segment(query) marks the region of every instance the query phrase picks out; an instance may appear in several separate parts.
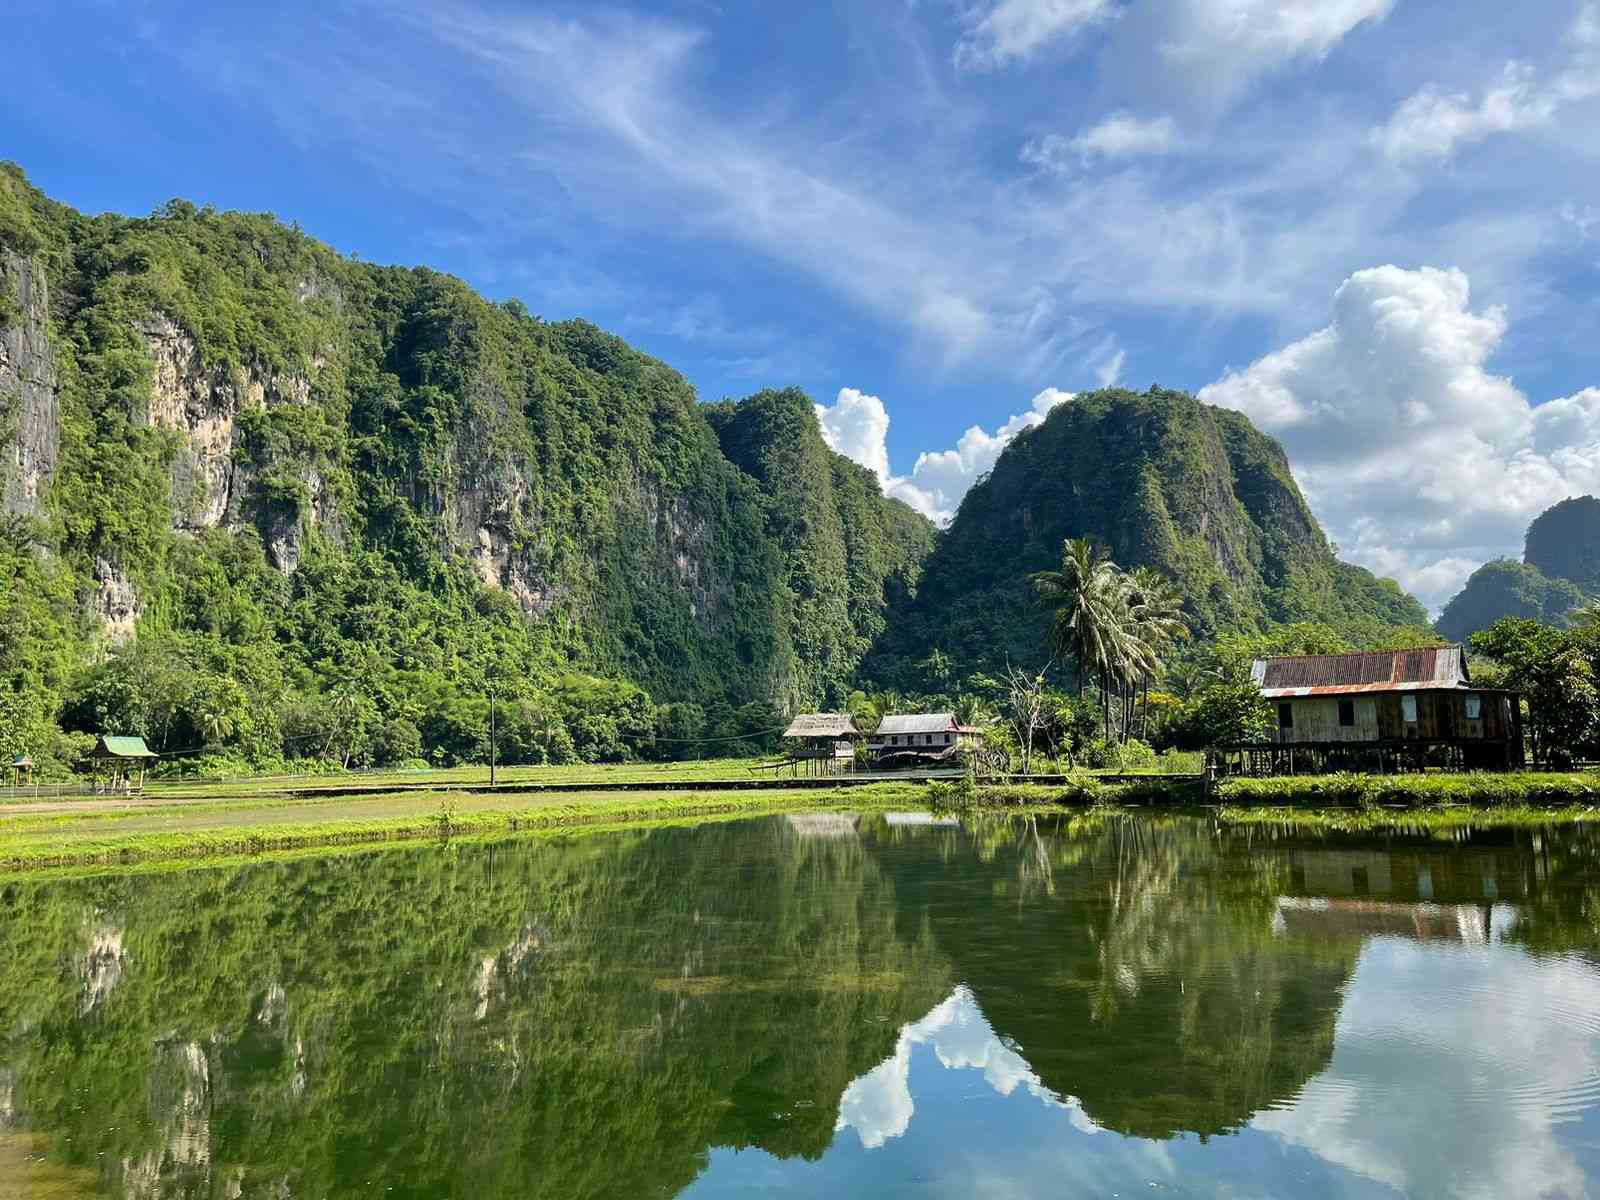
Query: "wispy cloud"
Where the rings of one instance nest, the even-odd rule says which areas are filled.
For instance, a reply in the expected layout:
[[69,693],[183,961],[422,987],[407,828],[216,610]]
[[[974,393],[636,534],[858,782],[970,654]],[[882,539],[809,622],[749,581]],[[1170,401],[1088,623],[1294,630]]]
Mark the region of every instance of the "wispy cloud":
[[1461,147],[1498,134],[1528,131],[1547,125],[1563,108],[1600,95],[1600,6],[1585,4],[1567,36],[1572,56],[1565,68],[1546,78],[1531,64],[1515,61],[1505,64],[1498,80],[1475,98],[1466,92],[1445,92],[1429,84],[1404,101],[1386,123],[1373,131],[1372,142],[1394,161],[1447,160]]
[[972,6],[964,15],[965,30],[952,51],[956,67],[974,70],[992,70],[1031,59],[1047,47],[1112,19],[1117,9],[1112,0],[992,0]]
[[1020,156],[1022,161],[1060,174],[1078,167],[1088,167],[1097,158],[1121,159],[1166,154],[1177,148],[1179,141],[1178,127],[1170,115],[1144,119],[1121,109],[1070,139],[1053,133],[1025,143]]

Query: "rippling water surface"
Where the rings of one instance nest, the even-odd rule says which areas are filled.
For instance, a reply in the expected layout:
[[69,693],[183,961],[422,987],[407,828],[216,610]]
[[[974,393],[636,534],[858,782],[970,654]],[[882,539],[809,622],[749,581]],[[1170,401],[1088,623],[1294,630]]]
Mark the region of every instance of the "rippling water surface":
[[0,1199],[81,1196],[152,1197],[1318,1196],[1581,1197],[1600,1193],[1600,834],[1584,828],[1482,832],[1461,838],[1246,836],[1193,817],[931,823],[924,817],[814,815],[488,846],[440,845],[167,873],[0,879]]

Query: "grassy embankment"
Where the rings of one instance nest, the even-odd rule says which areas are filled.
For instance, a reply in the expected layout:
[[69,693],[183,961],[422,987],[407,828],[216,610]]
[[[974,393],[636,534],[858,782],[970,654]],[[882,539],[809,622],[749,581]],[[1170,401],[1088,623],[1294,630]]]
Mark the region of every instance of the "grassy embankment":
[[314,846],[350,845],[429,837],[478,837],[513,832],[647,824],[666,820],[723,815],[755,815],[805,809],[872,809],[920,804],[922,787],[888,783],[849,789],[774,790],[750,792],[599,792],[529,795],[464,794],[418,791],[344,797],[290,799],[261,795],[146,803],[136,806],[60,806],[49,812],[14,811],[0,817],[0,871],[81,864],[203,859]]
[[1087,776],[1057,785],[1018,784],[972,788],[959,783],[930,785],[926,795],[931,806],[943,809],[1044,809],[1055,807],[1205,806],[1216,809],[1220,819],[1232,824],[1313,826],[1354,831],[1401,828],[1457,829],[1472,826],[1600,820],[1600,773],[1495,774],[1488,773],[1391,776],[1342,775],[1222,780],[1207,794],[1202,784],[1193,780],[1149,778],[1107,782]]

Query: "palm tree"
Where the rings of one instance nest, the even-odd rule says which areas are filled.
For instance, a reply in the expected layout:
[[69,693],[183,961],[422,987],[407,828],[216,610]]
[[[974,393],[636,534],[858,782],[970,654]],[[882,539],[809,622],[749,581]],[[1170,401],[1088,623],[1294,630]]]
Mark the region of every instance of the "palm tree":
[[1041,601],[1055,609],[1049,637],[1051,651],[1060,657],[1070,657],[1075,663],[1078,695],[1082,695],[1085,680],[1091,671],[1103,682],[1107,681],[1116,653],[1115,644],[1119,636],[1118,569],[1087,537],[1063,541],[1061,569],[1034,573],[1028,577]]
[[1138,688],[1147,702],[1150,682],[1165,672],[1164,656],[1172,644],[1189,636],[1189,629],[1182,613],[1182,598],[1166,577],[1153,568],[1142,566],[1133,570],[1126,578],[1132,640],[1135,644],[1128,658],[1132,670],[1124,726],[1125,731],[1131,726],[1134,688]]
[[1163,655],[1171,643],[1189,634],[1181,613],[1182,600],[1165,577],[1147,566],[1124,573],[1086,538],[1064,541],[1061,570],[1035,573],[1029,577],[1040,599],[1056,609],[1050,635],[1051,651],[1075,660],[1079,696],[1091,671],[1099,686],[1104,738],[1112,737],[1112,695],[1117,697],[1120,734],[1124,740],[1130,734],[1139,688],[1148,693],[1149,682],[1163,672]]

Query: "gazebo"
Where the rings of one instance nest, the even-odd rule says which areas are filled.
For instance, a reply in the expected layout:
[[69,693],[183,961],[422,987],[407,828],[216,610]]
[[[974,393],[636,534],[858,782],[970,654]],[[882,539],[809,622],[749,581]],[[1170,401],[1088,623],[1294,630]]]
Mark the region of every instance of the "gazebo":
[[25,786],[33,781],[34,763],[29,755],[23,753],[15,756],[11,765],[13,792],[20,786]]
[[94,765],[94,790],[98,792],[129,794],[142,791],[147,765],[158,756],[148,749],[143,737],[101,735],[90,755]]
[[814,713],[797,715],[783,735],[794,744],[791,753],[791,761],[797,772],[802,768],[809,774],[840,773],[855,761],[855,742],[862,737],[850,713]]

